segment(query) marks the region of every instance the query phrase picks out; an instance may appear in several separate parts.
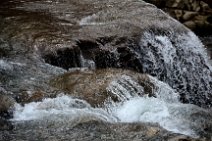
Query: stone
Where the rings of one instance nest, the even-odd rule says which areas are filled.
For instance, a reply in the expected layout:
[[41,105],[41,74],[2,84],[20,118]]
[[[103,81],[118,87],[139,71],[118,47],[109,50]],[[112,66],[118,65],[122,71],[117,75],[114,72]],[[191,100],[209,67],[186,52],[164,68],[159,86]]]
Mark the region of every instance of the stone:
[[181,19],[183,15],[183,11],[181,10],[175,10],[174,9],[175,13],[174,17],[178,20],[180,20]]
[[59,89],[64,91],[64,93],[67,93],[72,96],[85,100],[89,103],[94,107],[100,106],[100,107],[104,105],[104,103],[111,102],[117,102],[122,101],[134,96],[142,96],[146,95],[151,96],[156,96],[152,93],[157,91],[158,87],[150,79],[148,75],[141,74],[131,71],[127,70],[115,69],[100,69],[102,70],[90,71],[76,71],[70,72],[51,80],[50,84],[55,87]]
[[48,97],[48,93],[47,95],[45,92],[38,90],[36,91],[24,91],[17,95],[16,97],[16,101],[19,103],[24,104],[32,102],[36,102],[44,100],[43,99]]
[[[5,119],[1,117],[0,118],[0,132],[5,130],[9,131],[7,130],[12,130],[13,128],[13,127],[12,123]],[[1,137],[0,136],[0,138],[1,138]]]
[[[197,16],[209,17],[212,15],[211,11],[212,6],[212,2],[209,0],[188,0],[180,1],[176,0],[170,1],[160,0],[157,0],[153,1],[147,1],[154,4],[160,8],[164,10],[173,17],[180,21],[182,23],[186,23],[186,26],[190,28],[192,30],[197,34],[201,36],[206,36],[211,35],[211,31],[212,23],[210,22],[205,22],[208,20],[202,19],[200,22],[203,24],[199,24],[196,26],[188,26],[188,23],[185,22],[192,20],[191,21],[195,22],[195,18],[194,15]],[[174,11],[182,11],[180,12],[172,12]],[[189,15],[192,13],[197,13],[195,14]],[[189,17],[191,16],[192,18]],[[175,6],[172,6],[173,5]]]
[[15,100],[11,97],[6,95],[0,94],[0,102],[1,100],[0,107],[0,117],[8,118],[12,117],[12,110],[14,106],[15,102]]
[[189,21],[182,23],[187,27],[191,29],[195,29],[196,27],[196,23],[192,21]]
[[197,12],[195,12],[185,11],[185,12],[182,18],[183,18],[183,20],[187,21],[192,19],[193,18],[197,15]]
[[[210,73],[203,57],[199,53],[183,52],[180,47],[191,46],[189,42],[192,39],[198,42],[199,47],[201,45],[196,37],[190,30],[154,6],[143,1],[137,0],[130,0],[125,1],[121,0],[115,1],[114,0],[98,1],[87,0],[79,1],[75,0],[71,1],[66,0],[59,2],[55,0],[51,2],[60,4],[53,4],[45,2],[29,0],[25,2],[18,2],[15,4],[11,2],[6,2],[0,5],[0,14],[1,22],[0,27],[2,30],[0,36],[2,40],[9,43],[10,50],[8,52],[12,57],[2,59],[1,64],[2,68],[0,80],[7,90],[11,90],[14,94],[19,94],[25,90],[38,90],[45,91],[51,89],[46,82],[51,78],[55,76],[63,73],[73,68],[84,67],[92,69],[117,68],[128,69],[136,71],[140,73],[146,73],[156,77],[160,80],[167,83],[181,93],[182,98],[182,102],[191,102],[202,106],[209,102],[210,98],[206,98],[205,93],[211,93],[208,87],[210,83],[209,81],[210,77],[206,76],[204,80],[191,81],[190,79],[203,78],[203,76]],[[190,69],[192,68],[185,63],[189,63],[181,60],[187,60],[188,56],[193,57],[194,54],[202,61],[194,60],[198,67],[204,68],[207,73],[193,74],[198,72]],[[163,54],[164,49],[169,50],[170,47],[174,47],[169,51],[177,51],[173,54],[175,58],[170,59],[179,62],[170,65],[170,62],[163,58],[167,55],[170,57],[168,53]],[[181,69],[186,69],[193,72],[184,74]],[[197,44],[193,45],[189,48],[195,48]],[[182,44],[182,37],[186,42]],[[201,99],[200,103],[194,101]],[[186,82],[183,81],[186,75]],[[183,17],[179,15],[180,20]],[[44,15],[43,11],[47,11]],[[182,64],[177,66],[178,63]]]
[[200,1],[200,6],[202,11],[205,12],[209,11],[210,9],[209,5],[206,3],[202,1]]
[[[210,87],[211,81],[210,77],[211,71],[205,59],[199,51],[201,44],[196,36],[187,28],[154,6],[139,0],[106,0],[102,1],[96,0],[65,0],[37,1],[33,0],[21,1],[12,1],[0,0],[0,37],[1,41],[0,45],[1,49],[0,58],[0,83],[6,90],[10,90],[14,97],[23,93],[23,101],[18,102],[23,103],[42,100],[42,98],[52,94],[53,90],[86,100],[94,107],[100,107],[104,106],[104,102],[115,102],[124,99],[130,99],[124,94],[143,96],[151,96],[155,97],[154,92],[159,91],[156,85],[150,79],[151,75],[167,83],[181,93],[181,102],[189,102],[204,107],[211,107],[211,91]],[[149,125],[138,125],[138,123],[123,125],[97,124],[82,123],[75,128],[53,128],[55,125],[50,125],[46,128],[37,124],[30,126],[32,121],[26,121],[17,124],[14,131],[7,133],[15,140],[30,140],[34,139],[41,140],[48,140],[80,139],[99,140],[103,139],[108,140],[112,139],[117,140],[130,140],[135,139],[142,140],[167,140],[178,135],[166,131],[158,126],[145,130]],[[2,102],[0,106],[1,117],[0,121],[1,129],[9,129],[6,118],[10,116],[8,113],[13,106],[14,100],[8,95],[2,94],[0,98]],[[88,67],[90,69],[84,72],[72,70],[78,68]],[[200,68],[197,76],[195,68],[193,71],[193,63]],[[210,127],[207,122],[203,123],[206,130],[211,131]],[[183,3],[178,6],[186,9],[188,7]],[[192,139],[180,135],[180,139]],[[5,133],[0,132],[0,140],[2,140],[1,135]],[[188,58],[192,59],[192,63],[187,60]],[[186,52],[183,52],[185,49],[190,49]],[[124,70],[117,70],[113,68],[118,68]],[[117,89],[119,85],[123,89]],[[181,67],[177,68],[177,64]]]

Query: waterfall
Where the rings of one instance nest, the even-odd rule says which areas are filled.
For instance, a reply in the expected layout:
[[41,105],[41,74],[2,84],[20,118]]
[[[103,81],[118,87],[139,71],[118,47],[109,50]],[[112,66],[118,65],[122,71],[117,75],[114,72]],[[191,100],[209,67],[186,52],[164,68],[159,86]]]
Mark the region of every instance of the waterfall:
[[136,89],[141,93],[144,91],[143,88],[134,81],[128,76],[124,76],[118,79],[111,82],[108,87],[108,91],[110,91],[121,99],[121,101],[115,103],[111,103],[105,102],[105,104],[102,108],[100,107],[93,108],[91,105],[84,100],[79,99],[69,96],[63,94],[55,98],[47,98],[40,102],[34,102],[21,106],[20,104],[16,104],[15,106],[13,122],[24,121],[38,121],[46,126],[53,125],[58,127],[65,124],[70,127],[76,126],[78,124],[88,121],[97,120],[112,123],[129,123],[146,122],[157,123],[164,128],[170,131],[195,137],[199,136],[195,133],[201,128],[201,123],[194,121],[190,120],[191,116],[195,113],[202,112],[202,109],[194,105],[188,104],[183,104],[179,102],[179,97],[177,93],[168,85],[160,81],[155,78],[150,76],[150,81],[154,83],[156,86],[155,92],[158,98],[145,96],[140,97],[135,90]]
[[171,31],[167,31],[167,33],[162,34],[158,34],[150,30],[150,31],[144,33],[140,41],[140,57],[143,64],[143,72],[156,76],[160,80],[168,84],[179,92],[181,96],[181,101],[188,103],[196,104],[205,107],[211,107],[212,89],[212,68],[208,61],[206,52],[204,49],[202,44],[198,38],[191,31],[186,34],[175,34]]

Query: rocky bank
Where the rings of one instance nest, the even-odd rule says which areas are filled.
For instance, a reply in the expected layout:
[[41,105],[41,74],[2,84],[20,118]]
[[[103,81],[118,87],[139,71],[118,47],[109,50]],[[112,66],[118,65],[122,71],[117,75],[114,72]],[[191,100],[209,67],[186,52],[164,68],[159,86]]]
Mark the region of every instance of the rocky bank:
[[168,13],[173,17],[179,21],[192,30],[199,35],[203,36],[212,35],[212,10],[212,2],[209,0],[168,0],[170,1],[162,0],[146,0],[146,1],[154,4],[158,7],[162,9]]

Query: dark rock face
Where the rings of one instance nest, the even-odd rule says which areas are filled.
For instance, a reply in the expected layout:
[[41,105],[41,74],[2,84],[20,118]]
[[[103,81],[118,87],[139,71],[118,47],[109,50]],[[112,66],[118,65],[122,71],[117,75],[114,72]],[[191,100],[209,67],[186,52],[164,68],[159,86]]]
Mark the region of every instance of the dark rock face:
[[12,97],[5,95],[0,94],[0,102],[1,100],[0,109],[0,117],[4,118],[8,118],[12,116],[12,109],[15,103],[15,101]]
[[192,30],[199,35],[203,36],[212,35],[211,30],[212,32],[212,23],[211,19],[212,11],[212,2],[209,0],[168,0],[170,1],[162,0],[146,0],[144,1],[149,2],[164,10],[168,13],[173,17],[178,20],[186,26]]
[[0,87],[0,131],[3,130],[9,130],[13,129],[13,128],[12,124],[8,121],[8,118],[12,118],[13,116],[13,110],[15,102],[15,101],[11,96],[5,95],[7,94],[5,90],[4,89]]
[[201,39],[207,49],[209,57],[210,57],[210,61],[212,58],[212,37],[202,37]]

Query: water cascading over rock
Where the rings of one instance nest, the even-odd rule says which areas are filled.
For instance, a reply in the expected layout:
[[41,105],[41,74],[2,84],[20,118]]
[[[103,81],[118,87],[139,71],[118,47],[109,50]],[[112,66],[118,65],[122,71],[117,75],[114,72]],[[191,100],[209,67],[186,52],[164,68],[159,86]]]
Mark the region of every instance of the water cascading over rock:
[[[145,133],[144,140],[173,137],[178,135],[170,132],[180,133],[195,137],[202,136],[209,138],[211,133],[210,111],[199,107],[210,108],[212,100],[212,69],[201,42],[191,31],[156,7],[141,0],[106,0],[102,1],[94,0],[66,0],[62,1],[54,0],[39,1],[35,0],[19,1],[10,1],[2,0],[0,4],[0,88],[4,89],[4,94],[16,100],[14,108],[14,117],[11,121],[16,128],[10,132],[4,132],[14,140],[26,135],[28,140],[32,139],[26,133],[42,139],[48,135],[49,139],[52,135],[46,130],[40,130],[46,127],[50,128],[55,137],[72,139],[74,134],[83,138],[88,134],[79,134],[86,129],[86,133],[96,133],[98,128],[107,135],[106,128],[113,136],[113,140],[130,139],[141,139]],[[131,124],[133,136],[128,136],[128,128]],[[151,132],[144,132],[144,127],[152,126]],[[146,124],[141,127],[142,122],[152,122],[155,126]],[[135,132],[137,123],[134,122],[139,122],[139,132]],[[183,104],[178,101],[178,96],[182,102],[192,104]],[[98,138],[90,134],[89,139]],[[160,125],[156,130],[155,123]],[[0,103],[4,106],[10,103]],[[87,131],[87,127],[96,127],[92,128]],[[31,131],[30,127],[37,127]],[[59,96],[62,94],[71,96]],[[122,122],[130,122],[126,125]],[[8,106],[3,113],[7,112]],[[126,110],[132,111],[127,114]],[[0,139],[5,140],[3,135]],[[7,128],[7,123],[3,126]],[[74,112],[75,116],[71,118]]]

